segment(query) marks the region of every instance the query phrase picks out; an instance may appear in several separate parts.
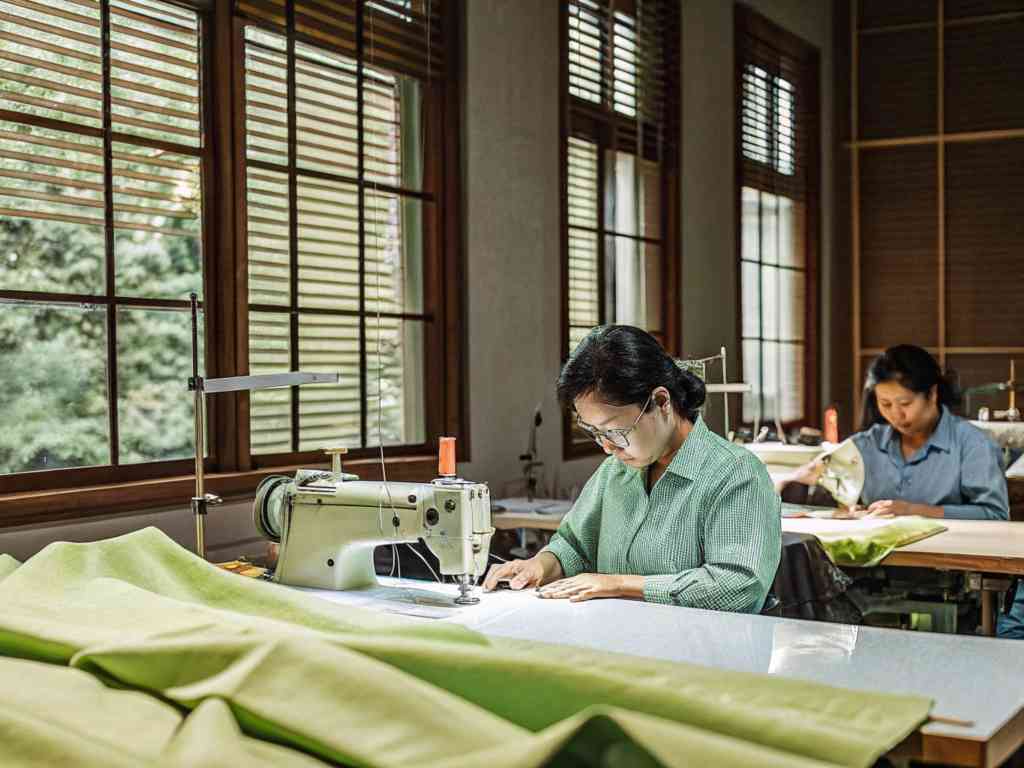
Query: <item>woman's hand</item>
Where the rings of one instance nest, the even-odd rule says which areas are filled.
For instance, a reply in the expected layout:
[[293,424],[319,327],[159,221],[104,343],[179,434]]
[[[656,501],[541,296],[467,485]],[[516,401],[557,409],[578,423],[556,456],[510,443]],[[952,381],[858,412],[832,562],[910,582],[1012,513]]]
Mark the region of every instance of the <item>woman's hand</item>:
[[568,598],[570,602],[578,602],[598,598],[607,598],[623,596],[623,576],[608,574],[583,573],[576,576],[554,582],[537,590],[541,598],[560,599]]
[[555,580],[562,576],[561,564],[555,556],[547,552],[542,552],[526,560],[513,560],[491,568],[483,584],[484,591],[492,591],[496,588],[499,581],[508,581],[510,588],[514,590],[536,587]]
[[866,508],[858,504],[853,506],[846,506],[840,505],[832,515],[832,519],[859,519],[867,516],[868,512]]
[[816,485],[818,480],[824,472],[824,462],[819,459],[810,462],[794,470],[790,473],[778,479],[775,483],[776,492],[780,494],[789,483],[799,483],[808,486],[812,486]]
[[793,471],[789,476],[788,480],[791,482],[797,482],[809,486],[814,486],[823,473],[825,466],[823,461],[819,460],[814,460]]
[[942,507],[913,503],[897,499],[875,501],[866,507],[858,505],[851,507],[839,507],[834,514],[833,519],[889,518],[907,516],[916,516],[938,518],[945,516]]
[[941,507],[913,503],[897,499],[879,500],[872,503],[867,507],[867,517],[890,517],[917,516],[937,518],[943,517],[943,511]]

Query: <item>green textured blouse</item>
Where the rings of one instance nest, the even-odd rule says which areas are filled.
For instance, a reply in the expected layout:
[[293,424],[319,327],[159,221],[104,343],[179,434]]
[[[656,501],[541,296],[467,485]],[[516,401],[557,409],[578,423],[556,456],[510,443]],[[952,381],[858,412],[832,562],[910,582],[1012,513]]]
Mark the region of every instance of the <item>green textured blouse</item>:
[[632,469],[610,455],[593,475],[545,549],[557,557],[566,577],[586,572],[644,576],[645,601],[736,612],[759,612],[779,566],[781,542],[780,501],[764,465],[750,452],[719,437],[699,417],[688,436],[648,496],[645,483],[647,470]]

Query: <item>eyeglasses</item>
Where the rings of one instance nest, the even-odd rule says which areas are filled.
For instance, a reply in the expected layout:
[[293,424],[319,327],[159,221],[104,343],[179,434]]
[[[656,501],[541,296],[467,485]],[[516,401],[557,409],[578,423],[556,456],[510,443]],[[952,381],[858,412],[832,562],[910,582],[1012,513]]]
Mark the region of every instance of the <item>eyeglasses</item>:
[[640,420],[647,410],[653,398],[653,391],[645,403],[634,423],[629,428],[617,428],[602,430],[588,424],[580,419],[577,412],[576,417],[576,423],[578,427],[589,435],[601,446],[606,441],[618,449],[626,449],[630,445],[628,437],[631,432],[635,430]]

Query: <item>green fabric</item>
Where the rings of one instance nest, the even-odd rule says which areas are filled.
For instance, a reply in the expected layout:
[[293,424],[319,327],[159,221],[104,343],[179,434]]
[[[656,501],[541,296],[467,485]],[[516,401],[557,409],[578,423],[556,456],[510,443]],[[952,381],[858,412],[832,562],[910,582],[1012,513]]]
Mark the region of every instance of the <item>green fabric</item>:
[[589,572],[645,576],[644,600],[715,610],[756,612],[761,609],[778,567],[781,548],[780,500],[765,467],[750,451],[716,436],[699,417],[685,441],[648,496],[645,485],[647,471],[631,468],[610,455],[591,478],[546,548],[559,559],[566,576]]
[[109,689],[93,676],[74,669],[29,661],[0,658],[0,690],[4,690],[4,705],[0,710],[0,756],[5,767],[48,765],[73,765],[79,768],[133,768],[140,766],[199,768],[233,765],[251,767],[315,768],[324,764],[300,752],[244,736],[225,702],[210,699],[186,715],[172,705],[140,692]]
[[4,554],[0,554],[0,581],[15,571],[21,564],[19,561],[8,555]]
[[[931,705],[927,699],[840,690],[815,684],[533,643],[488,639],[460,627],[381,615],[335,605],[273,584],[226,573],[197,558],[152,528],[105,542],[52,545],[0,582],[0,654],[62,664],[45,687],[59,700],[62,683],[68,686],[64,719],[77,726],[0,743],[3,765],[68,763],[67,754],[99,749],[113,738],[129,756],[202,765],[201,750],[219,747],[261,759],[261,747],[355,766],[417,766],[442,768],[562,765],[867,766],[923,722]],[[91,685],[96,699],[102,690],[111,710],[132,709],[142,725],[112,728],[76,690]],[[1,679],[7,713],[19,713],[34,694]],[[174,713],[188,714],[169,742],[166,734]]]
[[838,565],[870,567],[876,565],[895,549],[915,542],[947,530],[941,523],[923,517],[902,517],[885,526],[862,531],[854,531],[849,533],[835,532],[816,534],[830,558]]

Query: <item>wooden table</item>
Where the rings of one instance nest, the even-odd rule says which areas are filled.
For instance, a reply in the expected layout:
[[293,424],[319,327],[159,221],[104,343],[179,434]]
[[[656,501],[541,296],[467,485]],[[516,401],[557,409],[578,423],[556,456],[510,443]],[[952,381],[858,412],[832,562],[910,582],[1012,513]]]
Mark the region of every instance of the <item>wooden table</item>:
[[[986,635],[994,635],[998,605],[996,595],[1009,587],[1007,577],[1024,576],[1024,525],[1018,522],[959,520],[941,520],[948,530],[925,539],[896,549],[882,561],[880,565],[928,568],[936,570],[959,571],[979,574],[977,583],[970,586],[981,591],[982,603],[982,628]],[[794,518],[784,518],[781,525],[784,531],[819,535],[855,530],[867,521]]]
[[[952,520],[941,520],[947,530],[918,542],[901,547],[882,560],[883,565],[921,567],[941,570],[952,570],[1015,575],[1024,575],[1024,526],[1016,522]],[[800,518],[782,518],[782,531],[816,535],[820,533],[855,532],[861,521]],[[562,520],[562,515],[497,513],[492,516],[492,523],[496,529],[529,528],[543,530],[557,530]]]
[[[918,542],[901,547],[886,557],[881,564],[888,566],[900,566],[959,571],[979,574],[975,587],[982,593],[982,628],[986,635],[994,635],[998,605],[996,595],[1008,588],[1007,577],[1024,576],[1024,526],[1017,522],[989,521],[942,520],[948,530]],[[813,534],[854,531],[863,526],[862,521],[800,518],[782,518],[782,531]],[[528,528],[557,531],[562,515],[497,513],[492,516],[492,524],[499,529]]]
[[[923,567],[941,570],[976,571],[1013,575],[1024,575],[1024,525],[1015,522],[960,520],[941,520],[947,531],[899,548],[881,562],[885,565]],[[799,518],[783,518],[782,529],[788,532],[809,533],[815,535],[857,530],[861,521]]]
[[492,518],[492,523],[495,528],[500,530],[529,529],[556,531],[564,515],[558,514],[528,513],[493,513]]

